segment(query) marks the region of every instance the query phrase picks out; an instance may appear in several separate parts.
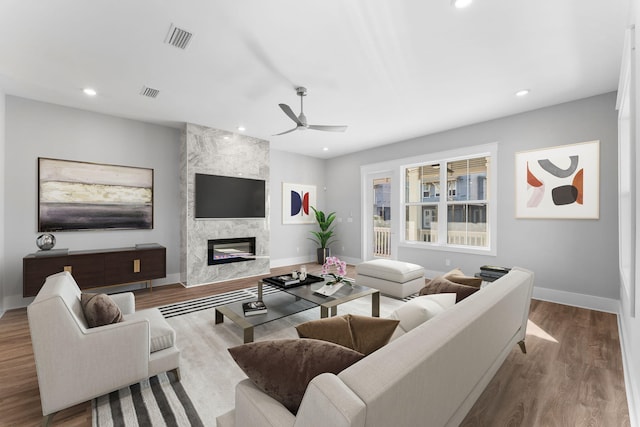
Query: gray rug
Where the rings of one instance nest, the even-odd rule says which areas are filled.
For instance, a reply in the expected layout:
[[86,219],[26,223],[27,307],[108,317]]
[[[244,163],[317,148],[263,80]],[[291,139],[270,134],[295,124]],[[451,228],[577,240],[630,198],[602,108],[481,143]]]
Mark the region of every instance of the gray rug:
[[[109,420],[109,414],[117,411],[118,404],[121,408],[129,408],[133,406],[127,394],[121,390],[110,395],[101,397],[94,402],[93,427],[150,425],[157,426],[171,425],[186,426],[193,425],[216,426],[215,418],[233,408],[235,397],[235,385],[246,377],[230,356],[227,349],[242,344],[242,330],[231,322],[215,325],[214,306],[257,297],[257,287],[215,296],[167,306],[160,308],[167,320],[176,331],[177,344],[181,351],[181,380],[178,384],[183,388],[193,409],[172,410],[180,414],[189,412],[197,414],[203,424],[191,424],[189,420],[182,416],[176,416],[176,424],[167,423],[160,412],[155,412],[150,424],[141,424],[132,417],[123,417],[124,424],[116,424]],[[254,333],[255,341],[292,338],[298,338],[294,326],[320,317],[320,309],[316,308],[256,327]],[[371,297],[366,297],[338,306],[338,315],[347,313],[371,315]],[[404,301],[381,296],[380,317],[386,317]],[[149,403],[145,400],[146,408],[160,406],[155,403]],[[265,286],[264,292],[276,292],[276,289],[269,289]],[[131,410],[127,409],[122,413],[132,414]]]
[[92,405],[93,427],[119,426],[167,426],[171,427],[184,426],[200,427],[204,425],[192,403],[181,382],[175,381],[175,378],[169,378],[172,374],[163,373],[146,380],[93,400]]

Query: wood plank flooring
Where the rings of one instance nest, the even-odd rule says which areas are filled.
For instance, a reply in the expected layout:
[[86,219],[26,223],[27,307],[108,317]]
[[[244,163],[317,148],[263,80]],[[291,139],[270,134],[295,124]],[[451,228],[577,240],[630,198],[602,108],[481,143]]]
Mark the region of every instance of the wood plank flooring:
[[[462,423],[464,427],[485,426],[608,426],[629,426],[629,421],[622,368],[622,363],[616,315],[534,300],[532,304],[526,342],[528,353],[523,355],[516,346]],[[8,311],[0,320],[0,426],[40,426],[42,418],[37,380],[25,308]],[[249,287],[256,285],[256,277],[185,289],[179,284],[136,291],[136,305],[139,310]],[[91,427],[91,408],[88,402],[60,412],[54,418],[53,426]],[[273,268],[270,275],[283,274],[294,267]],[[320,270],[318,265],[311,264],[308,271]],[[348,275],[355,277],[355,269],[350,265]]]

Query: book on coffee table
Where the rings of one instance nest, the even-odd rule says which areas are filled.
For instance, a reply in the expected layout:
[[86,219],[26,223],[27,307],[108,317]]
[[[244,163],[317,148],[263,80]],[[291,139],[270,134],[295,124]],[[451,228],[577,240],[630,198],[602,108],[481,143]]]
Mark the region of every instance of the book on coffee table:
[[267,314],[267,306],[260,300],[256,301],[246,302],[242,304],[243,311],[245,316],[249,316],[261,314]]

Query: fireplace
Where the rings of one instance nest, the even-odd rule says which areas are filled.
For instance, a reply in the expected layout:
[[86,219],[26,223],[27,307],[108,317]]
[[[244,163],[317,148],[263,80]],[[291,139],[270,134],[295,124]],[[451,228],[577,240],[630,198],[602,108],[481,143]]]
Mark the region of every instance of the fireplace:
[[255,260],[255,237],[249,237],[245,238],[238,238],[216,239],[208,240],[208,265],[213,265],[237,262],[251,261]]

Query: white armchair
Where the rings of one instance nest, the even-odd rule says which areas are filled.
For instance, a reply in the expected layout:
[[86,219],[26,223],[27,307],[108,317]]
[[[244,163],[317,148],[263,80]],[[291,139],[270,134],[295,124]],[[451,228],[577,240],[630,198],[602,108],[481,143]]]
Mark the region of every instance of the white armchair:
[[28,317],[38,379],[43,417],[43,425],[47,426],[57,411],[97,397],[166,371],[174,370],[179,380],[179,351],[175,345],[175,332],[156,308],[135,312],[135,301],[132,293],[116,294],[111,297],[119,307],[124,317],[123,322],[92,328],[88,327],[82,310],[80,297],[81,292],[70,273],[62,272],[48,277],[45,283],[33,302],[28,307]]

